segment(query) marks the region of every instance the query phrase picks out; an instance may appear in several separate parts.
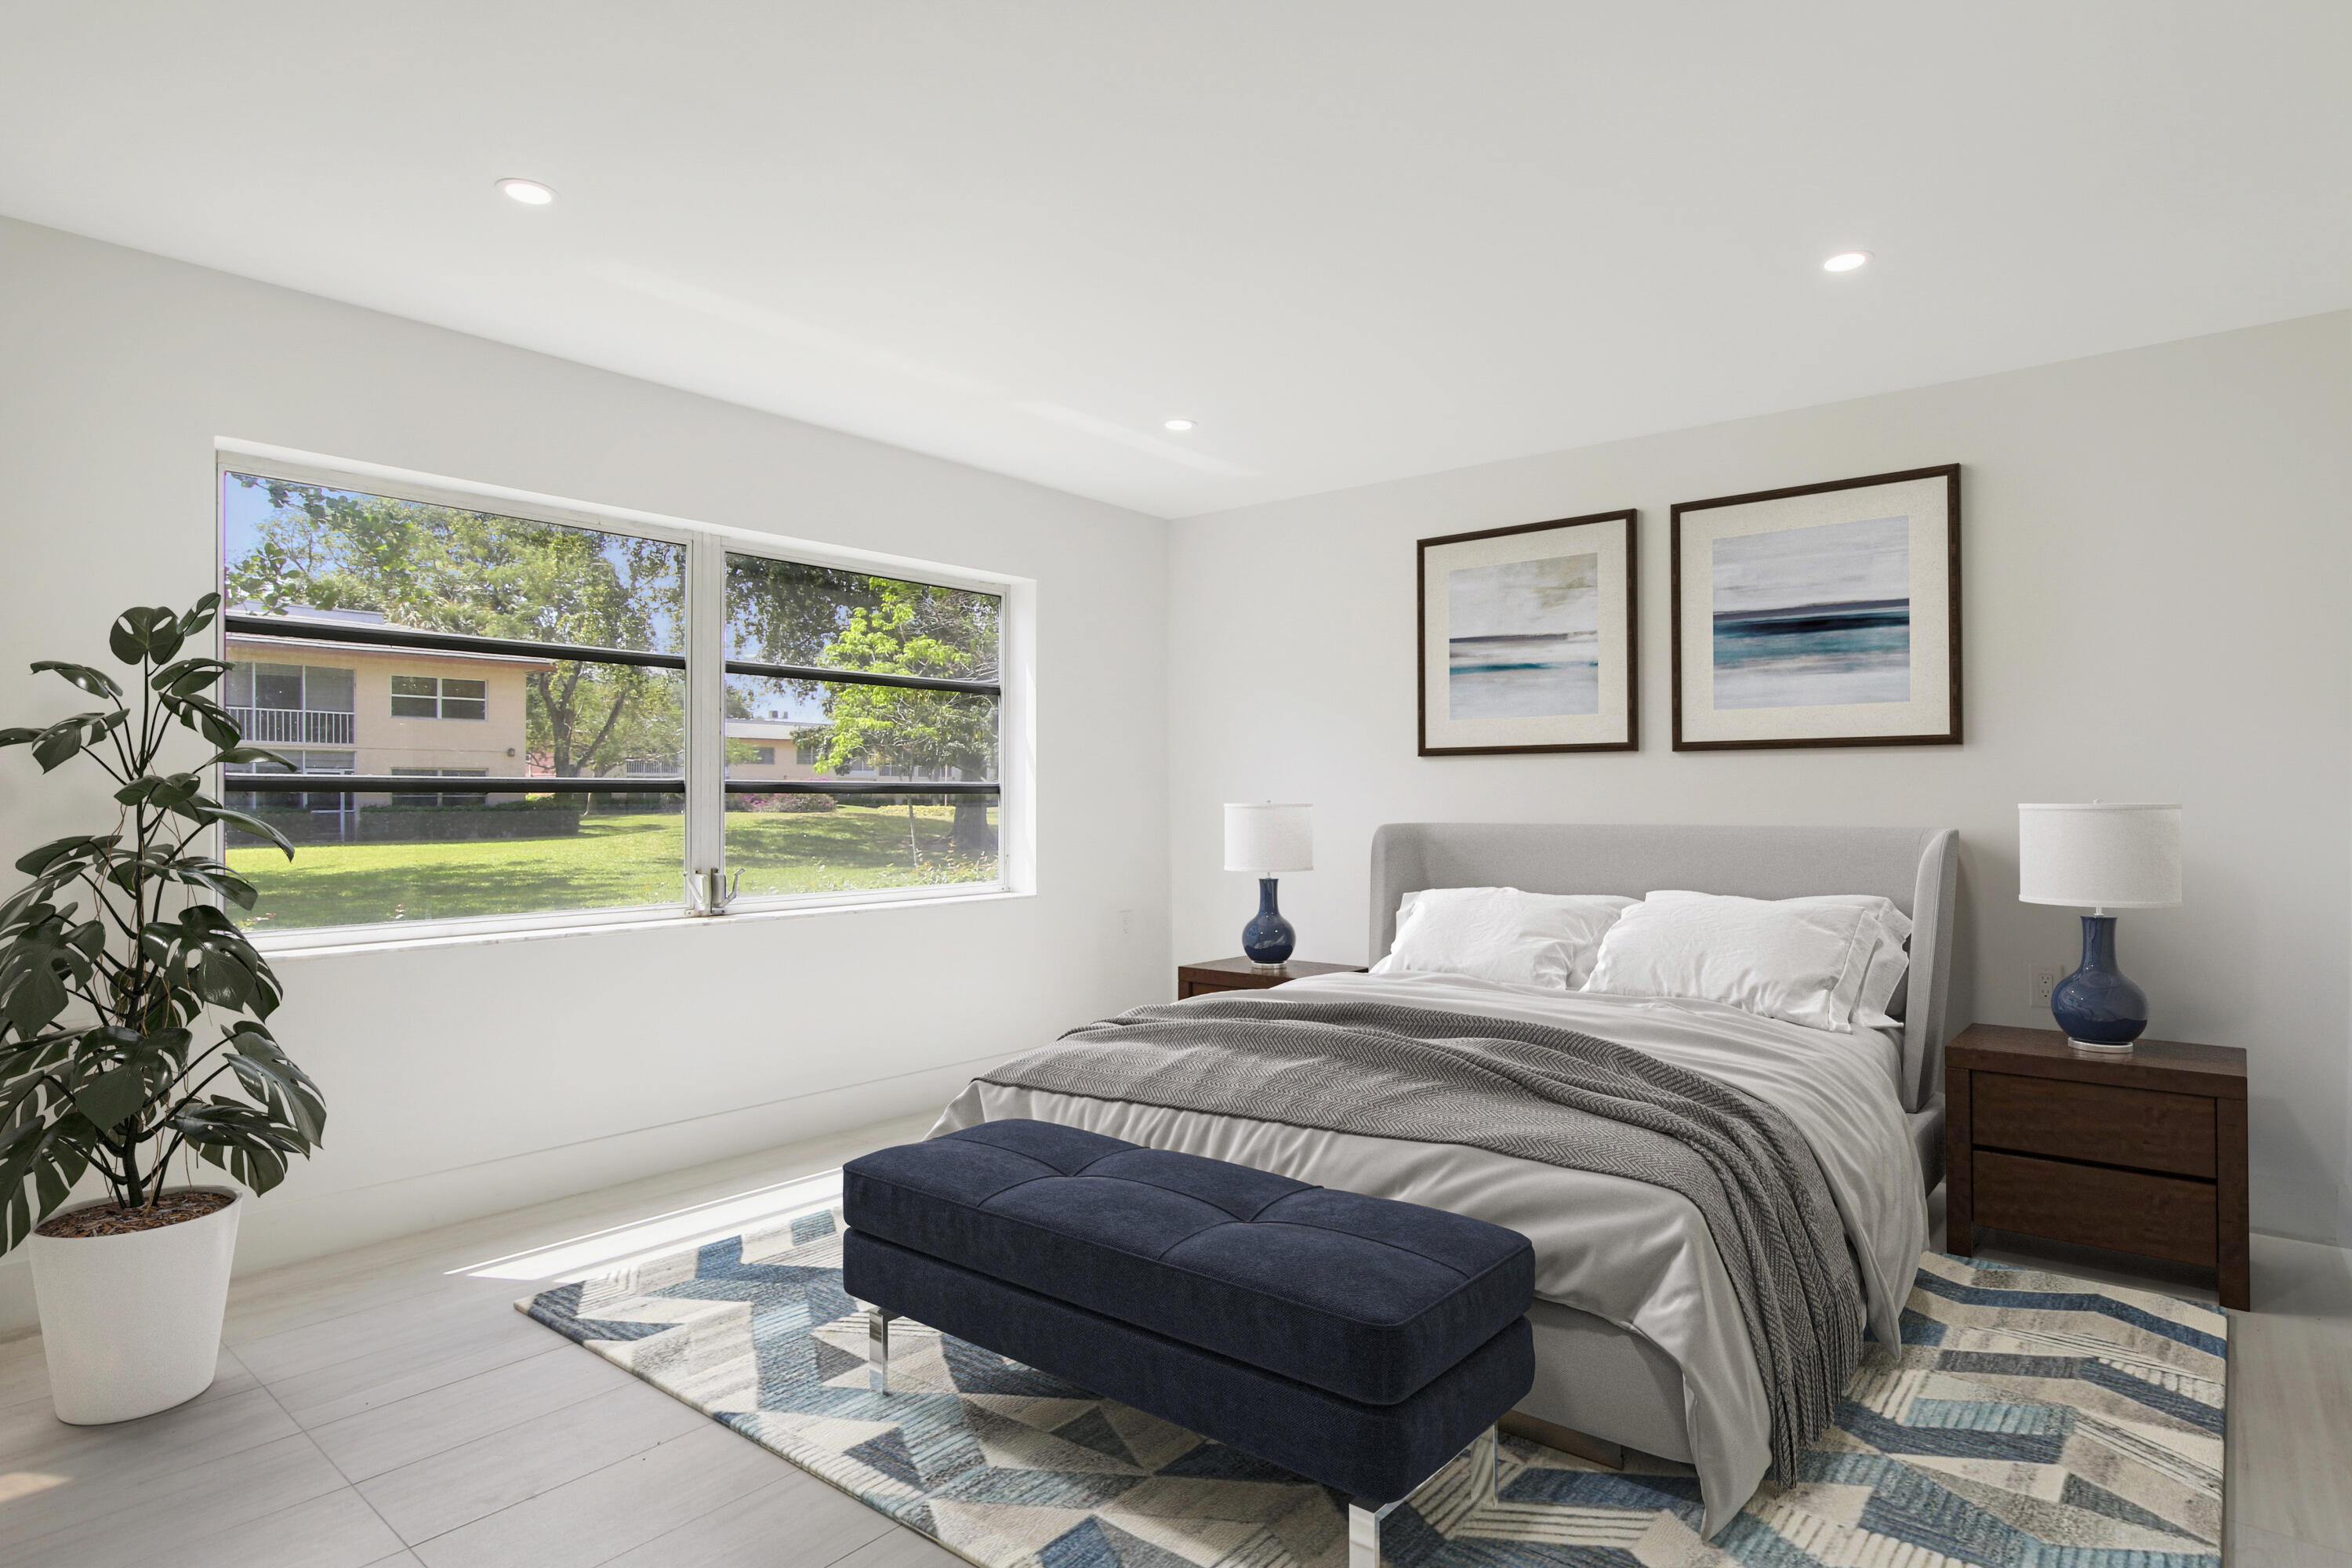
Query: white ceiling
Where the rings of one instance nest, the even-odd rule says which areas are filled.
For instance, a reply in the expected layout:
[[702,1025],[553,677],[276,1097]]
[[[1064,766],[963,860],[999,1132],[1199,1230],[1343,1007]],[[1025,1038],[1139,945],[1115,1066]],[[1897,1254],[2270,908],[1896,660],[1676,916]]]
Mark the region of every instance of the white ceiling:
[[[2352,305],[2352,6],[2340,0],[1795,4],[1337,0],[1002,0],[990,4],[433,0],[85,4],[0,0],[0,212],[769,409],[1164,515],[1181,515],[2158,342]],[[492,190],[509,174],[551,184],[556,205],[527,210]],[[1858,246],[1879,258],[1859,274],[1822,274],[1823,256]]]

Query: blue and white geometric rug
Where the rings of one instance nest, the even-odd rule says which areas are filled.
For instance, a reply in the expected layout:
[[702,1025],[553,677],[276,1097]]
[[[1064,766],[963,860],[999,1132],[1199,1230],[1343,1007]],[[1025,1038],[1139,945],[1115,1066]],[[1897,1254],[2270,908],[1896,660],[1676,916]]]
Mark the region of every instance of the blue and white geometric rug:
[[[1382,1539],[1391,1568],[1694,1568],[1716,1564],[1843,1568],[2220,1568],[2227,1321],[2220,1308],[1931,1253],[1923,1256],[1898,1352],[1874,1346],[1792,1486],[1766,1485],[1714,1542],[1700,1540],[1697,1482],[1686,1465],[1639,1458],[1615,1472],[1515,1437],[1506,1438],[1501,1500],[1487,1500],[1462,1462],[1388,1518]],[[867,1389],[864,1320],[840,1289],[837,1218],[824,1210],[540,1293],[517,1308],[983,1568],[1341,1568],[1345,1500],[1319,1486],[988,1352],[903,1321],[894,1323],[890,1393]]]

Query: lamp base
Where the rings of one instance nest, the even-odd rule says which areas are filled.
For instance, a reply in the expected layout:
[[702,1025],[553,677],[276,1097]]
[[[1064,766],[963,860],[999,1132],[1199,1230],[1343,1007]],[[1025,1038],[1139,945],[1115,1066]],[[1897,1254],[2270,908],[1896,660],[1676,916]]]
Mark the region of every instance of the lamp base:
[[2056,984],[2049,1004],[2056,1024],[2076,1047],[2108,1053],[2129,1049],[2131,1043],[2147,1029],[2148,1012],[2146,994],[2117,969],[2116,960],[2116,917],[2095,914],[2082,917],[2083,957],[2080,968]]
[[1260,879],[1261,903],[1258,912],[1244,927],[1242,939],[1244,954],[1256,969],[1279,969],[1295,951],[1295,929],[1279,912],[1276,901],[1277,879],[1266,877]]
[[2134,1055],[2134,1043],[2129,1040],[2118,1043],[2089,1041],[2070,1037],[2068,1041],[2070,1047],[2078,1052],[2102,1056],[2121,1058]]

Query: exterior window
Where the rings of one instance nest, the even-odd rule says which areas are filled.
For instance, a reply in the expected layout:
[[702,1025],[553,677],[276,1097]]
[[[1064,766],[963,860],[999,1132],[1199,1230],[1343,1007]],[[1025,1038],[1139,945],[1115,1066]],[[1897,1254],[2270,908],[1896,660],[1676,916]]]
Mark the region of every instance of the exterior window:
[[396,675],[392,678],[391,711],[394,717],[483,721],[488,719],[488,681],[479,679]]
[[[249,836],[228,834],[225,858],[260,895],[244,919],[258,934],[325,927],[524,917],[667,904],[678,897],[682,844],[677,813],[621,815],[639,795],[572,793],[586,781],[617,774],[627,758],[682,749],[685,701],[683,606],[687,545],[317,483],[226,471],[222,481],[226,658],[253,666],[253,700],[266,714],[278,703],[340,707],[352,778],[336,821],[259,813],[297,841],[293,862]],[[265,770],[239,782],[287,809],[317,805],[321,792],[270,784]],[[407,786],[407,779],[488,781],[455,791]]]
[[223,682],[223,702],[229,708],[249,744],[272,747],[287,745],[350,745],[354,729],[354,679],[350,668],[253,663],[235,663]]
[[256,836],[227,832],[223,857],[258,893],[252,910],[231,910],[258,935],[325,928],[541,924],[683,909],[681,872],[739,872],[740,898],[855,901],[932,886],[999,889],[1002,596],[983,588],[783,559],[691,527],[520,516],[451,503],[463,487],[396,496],[317,472],[259,473],[223,459],[224,701],[248,739],[282,758],[232,769],[226,797],[283,831],[297,847],[292,862]]
[[[479,808],[489,804],[485,794],[394,794],[390,798],[393,805],[433,808],[456,807]],[[392,775],[397,777],[479,778],[488,776],[488,769],[430,768],[396,768],[392,769]]]
[[[872,885],[989,883],[998,879],[998,657],[1002,600],[998,595],[731,552],[727,555],[727,702],[730,715],[766,723],[796,725],[795,761],[841,787],[821,794],[761,795],[750,778],[730,786],[723,848],[744,893],[787,895],[826,890],[855,876]],[[930,784],[950,777],[987,783],[983,790],[891,789],[889,784]],[[807,812],[840,812],[839,831],[818,835],[803,825]]]

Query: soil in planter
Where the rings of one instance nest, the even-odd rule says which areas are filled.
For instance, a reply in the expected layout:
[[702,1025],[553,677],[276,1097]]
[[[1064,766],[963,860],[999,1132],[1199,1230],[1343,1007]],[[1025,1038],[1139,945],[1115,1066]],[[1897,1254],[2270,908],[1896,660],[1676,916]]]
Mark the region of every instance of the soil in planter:
[[131,1234],[197,1219],[224,1208],[235,1200],[228,1194],[208,1191],[164,1194],[147,1206],[125,1207],[110,1204],[83,1209],[48,1220],[37,1227],[37,1234],[49,1237],[70,1238]]

